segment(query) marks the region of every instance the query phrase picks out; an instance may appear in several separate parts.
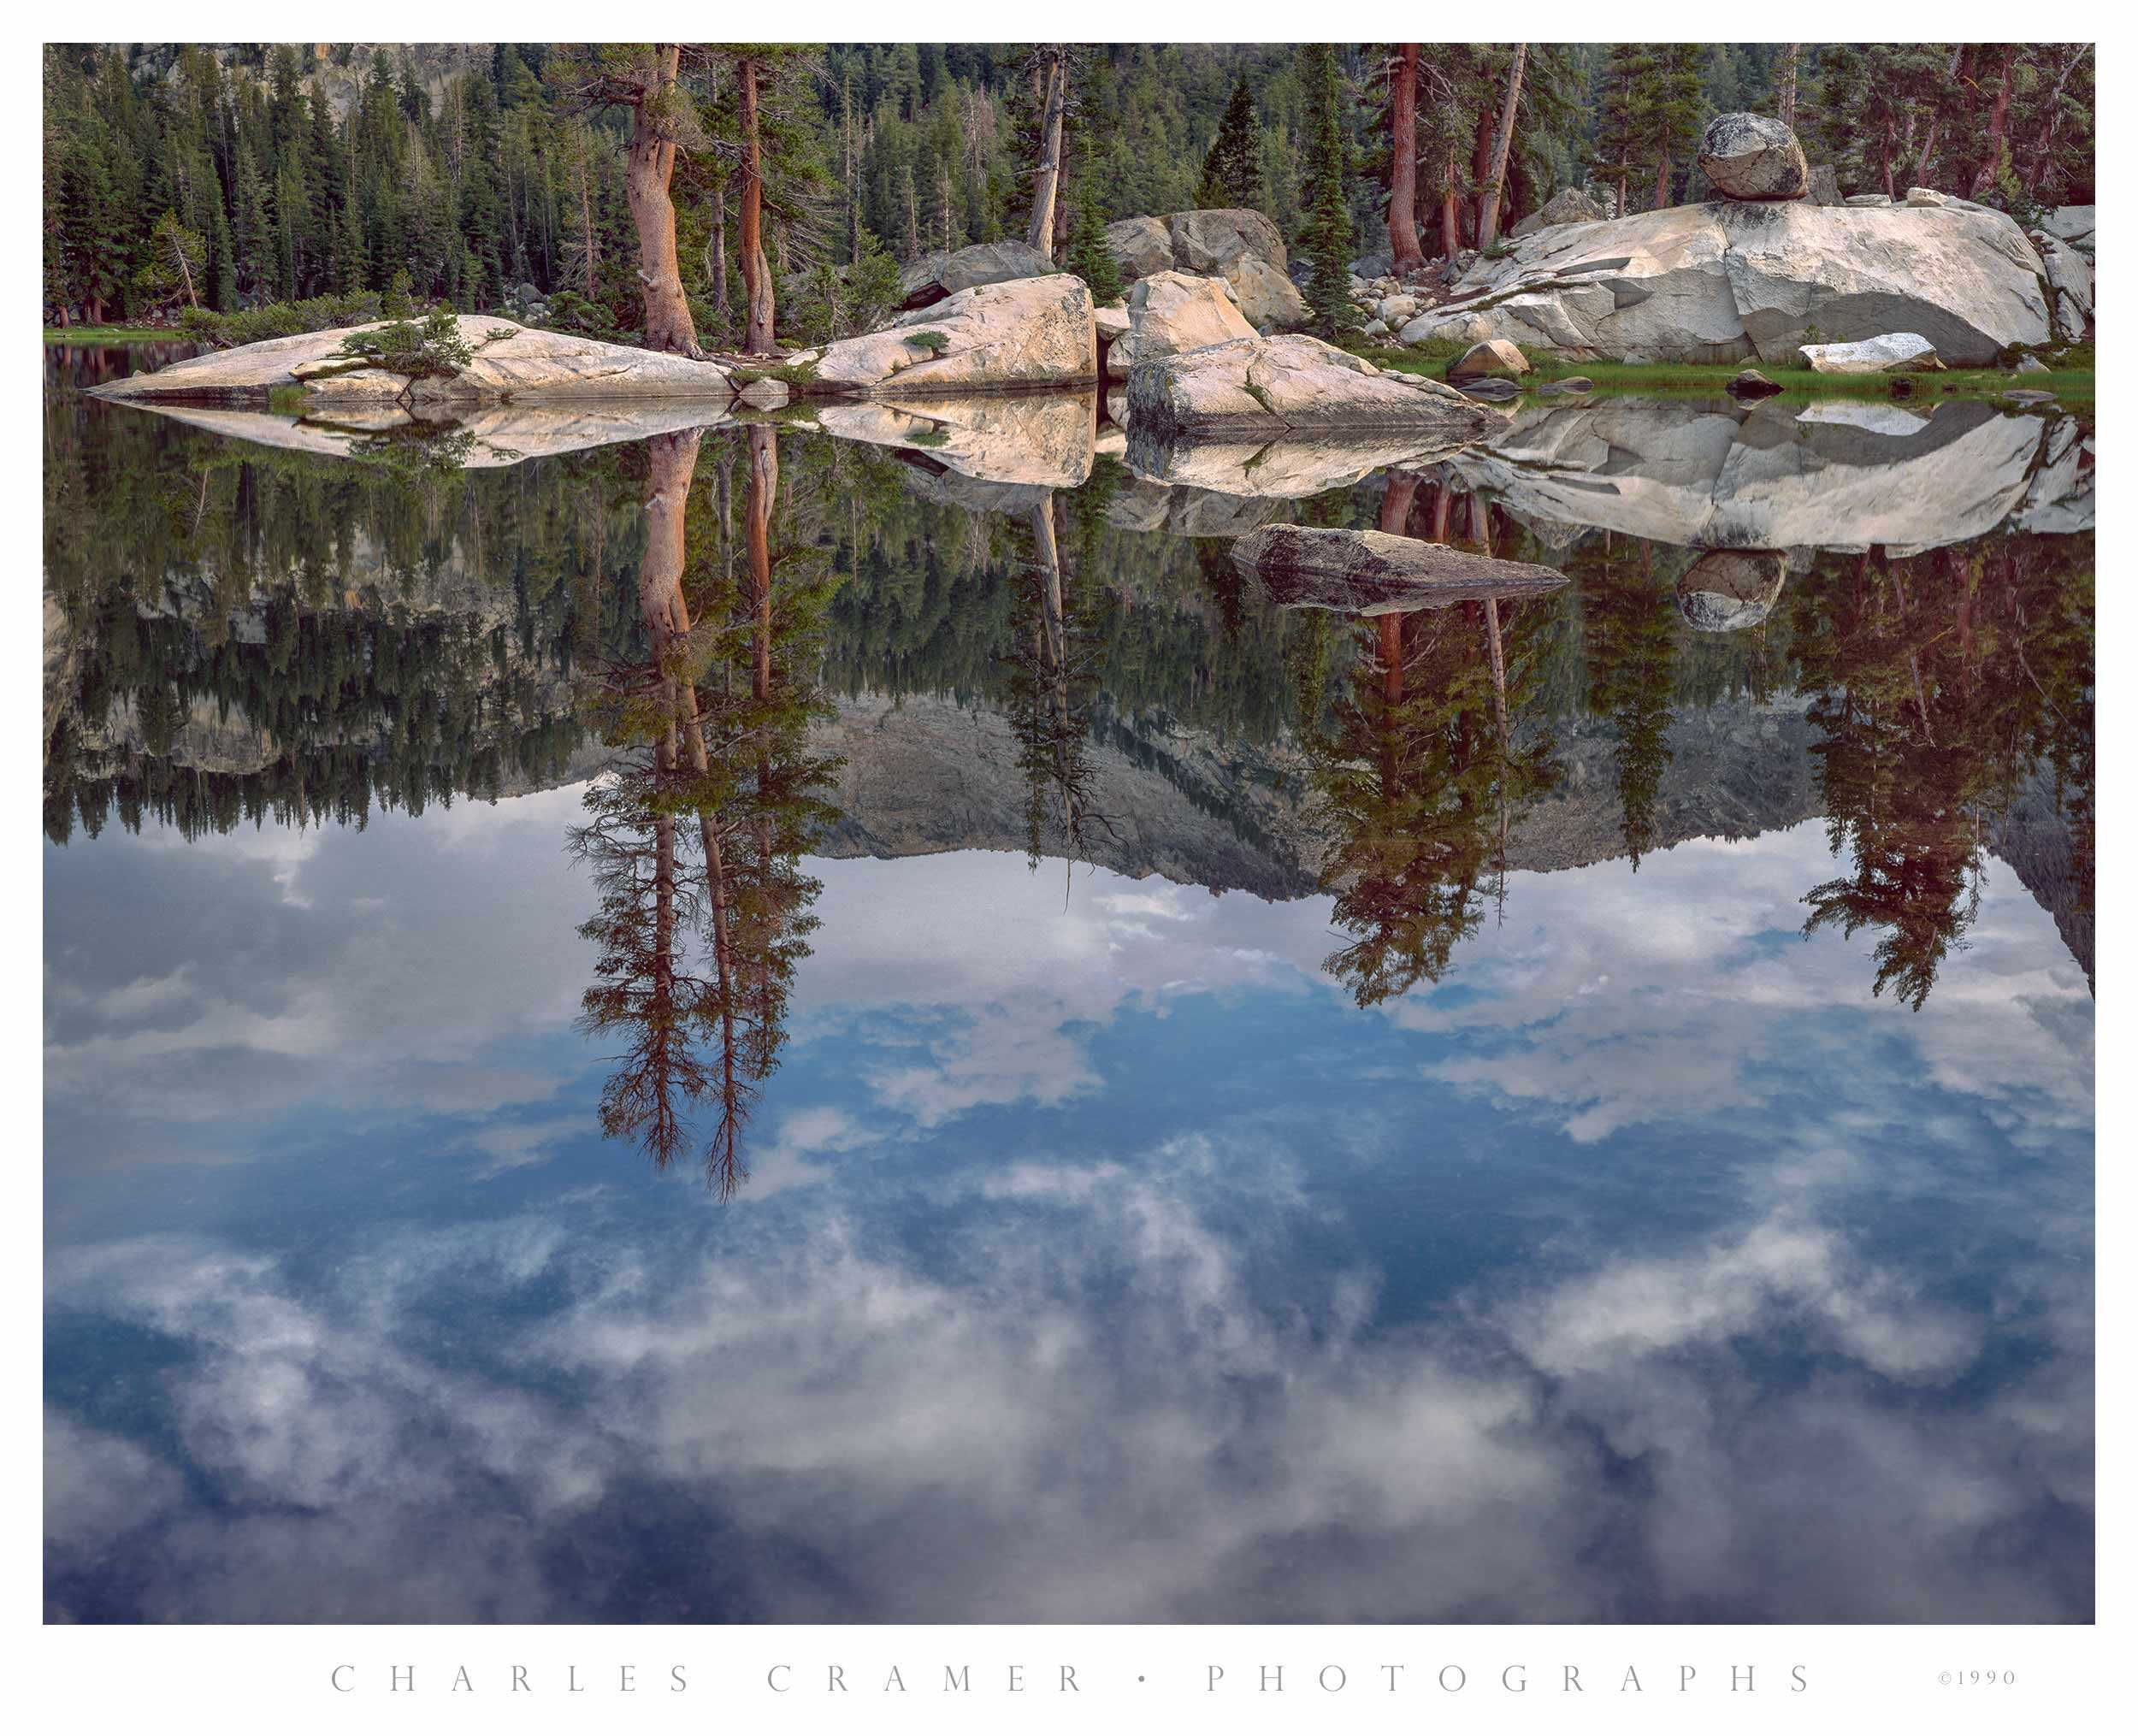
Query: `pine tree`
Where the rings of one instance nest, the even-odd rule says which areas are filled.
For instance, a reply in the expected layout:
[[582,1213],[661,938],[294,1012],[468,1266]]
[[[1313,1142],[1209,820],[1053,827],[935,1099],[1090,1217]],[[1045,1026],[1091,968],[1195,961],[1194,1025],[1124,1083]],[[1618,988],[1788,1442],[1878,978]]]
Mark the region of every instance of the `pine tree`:
[[1308,50],[1307,73],[1312,127],[1306,168],[1306,227],[1302,239],[1312,270],[1305,294],[1311,313],[1310,329],[1326,340],[1337,341],[1360,324],[1350,291],[1350,264],[1355,239],[1346,186],[1348,156],[1341,120],[1342,82],[1335,47],[1323,44]]
[[1641,107],[1643,90],[1653,70],[1653,58],[1647,44],[1614,44],[1606,55],[1596,94],[1596,127],[1594,165],[1598,173],[1608,178],[1616,192],[1613,215],[1622,216],[1630,212],[1630,184],[1633,166],[1645,156]]
[[1105,216],[1099,202],[1098,179],[1087,165],[1076,179],[1073,222],[1067,263],[1069,269],[1085,282],[1096,304],[1105,304],[1119,298],[1125,292],[1117,263],[1105,239]]
[[1705,98],[1701,75],[1705,48],[1698,44],[1658,44],[1638,92],[1643,140],[1658,167],[1654,204],[1659,209],[1672,203],[1673,173],[1692,157],[1705,117]]
[[1220,122],[1218,132],[1203,162],[1196,203],[1204,209],[1260,209],[1267,199],[1261,164],[1261,139],[1254,99],[1243,70],[1239,75]]

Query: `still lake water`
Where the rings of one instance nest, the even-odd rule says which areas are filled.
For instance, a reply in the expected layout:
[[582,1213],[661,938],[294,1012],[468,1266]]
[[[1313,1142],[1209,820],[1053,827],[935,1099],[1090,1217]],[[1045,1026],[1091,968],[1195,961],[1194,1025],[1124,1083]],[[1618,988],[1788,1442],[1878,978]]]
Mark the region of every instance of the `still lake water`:
[[[70,389],[109,357],[54,359],[45,405],[46,1615],[52,1621],[2086,1621],[2093,1617],[2093,438],[2076,420],[1982,407],[1534,402],[1502,440],[1449,460],[1305,448],[1099,456],[1086,404],[983,405],[949,425],[849,411],[842,433],[728,427],[562,450],[620,430],[522,424],[447,443],[103,405]],[[1547,564],[1569,582],[1521,600],[1366,614],[1302,606],[1234,568],[1228,539],[1272,520],[1385,528]]]

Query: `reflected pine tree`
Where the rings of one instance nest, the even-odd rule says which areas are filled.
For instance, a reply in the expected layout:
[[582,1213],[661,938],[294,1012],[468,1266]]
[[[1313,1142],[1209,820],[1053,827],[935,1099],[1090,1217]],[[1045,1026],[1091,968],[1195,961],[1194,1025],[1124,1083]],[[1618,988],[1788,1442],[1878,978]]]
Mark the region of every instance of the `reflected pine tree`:
[[2045,777],[2073,845],[2072,890],[2090,924],[2093,817],[2093,568],[2091,537],[2000,537],[1901,558],[1881,551],[1820,558],[1792,601],[1795,647],[1820,740],[1816,745],[1831,847],[1850,859],[1852,871],[1810,889],[1805,931],[1875,932],[1874,988],[1921,1010],[1948,954],[1962,947],[1977,912],[1986,834],[2032,779]]
[[588,788],[586,821],[570,834],[571,852],[591,870],[599,904],[581,932],[596,946],[594,980],[583,996],[582,1025],[593,1036],[624,1042],[600,1102],[605,1134],[635,1142],[664,1169],[696,1143],[698,1118],[710,1117],[702,1157],[709,1184],[724,1200],[747,1176],[741,1136],[762,1084],[779,1065],[791,980],[818,921],[810,908],[820,883],[800,871],[800,857],[837,812],[822,797],[836,763],[808,749],[807,726],[824,708],[814,676],[820,618],[831,587],[820,553],[808,544],[778,540],[779,452],[772,430],[749,429],[738,536],[731,450],[723,452],[711,487],[695,487],[700,435],[665,435],[647,444],[645,546],[635,589],[648,652],[643,660],[600,669],[591,704],[618,763]]
[[1072,569],[1062,543],[1062,507],[1051,493],[1029,510],[1017,541],[1028,553],[1013,575],[1007,700],[1020,769],[1026,781],[1027,861],[1035,871],[1051,846],[1065,857],[1065,867],[1089,856],[1096,833],[1113,830],[1094,800],[1090,748],[1096,686],[1096,597]]
[[[1513,817],[1553,783],[1550,738],[1521,729],[1533,691],[1548,605],[1490,600],[1355,617],[1336,630],[1352,640],[1346,680],[1328,708],[1328,723],[1306,735],[1316,822],[1331,841],[1322,872],[1323,889],[1334,893],[1333,924],[1351,940],[1324,962],[1364,1007],[1442,978],[1459,947],[1482,923],[1485,886],[1496,877],[1503,895],[1507,839]],[[1415,478],[1398,478],[1383,500],[1381,528],[1397,534],[1448,522],[1446,491],[1436,485],[1420,499]],[[1320,710],[1308,683],[1326,678],[1319,659],[1302,659],[1298,711],[1305,717]],[[1462,516],[1488,540],[1484,515],[1473,499]]]
[[1586,707],[1592,714],[1609,719],[1616,738],[1614,764],[1623,841],[1633,871],[1653,847],[1657,833],[1657,806],[1663,774],[1673,757],[1667,739],[1678,659],[1680,617],[1669,588],[1655,575],[1652,544],[1608,535],[1592,539],[1568,557],[1564,569],[1577,583],[1586,678]]

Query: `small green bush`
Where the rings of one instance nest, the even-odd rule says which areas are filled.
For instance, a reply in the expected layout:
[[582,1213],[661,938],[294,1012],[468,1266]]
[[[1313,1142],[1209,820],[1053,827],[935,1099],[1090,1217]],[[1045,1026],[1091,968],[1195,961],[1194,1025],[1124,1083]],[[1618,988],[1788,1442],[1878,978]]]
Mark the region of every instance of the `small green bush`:
[[[431,310],[420,322],[401,319],[372,329],[351,334],[343,341],[337,354],[354,363],[375,366],[414,379],[455,377],[473,359],[473,351],[459,334],[453,311],[442,306]],[[486,342],[505,334],[493,334]]]
[[186,336],[225,347],[372,322],[384,316],[380,293],[368,291],[331,295],[293,302],[267,304],[256,308],[225,312],[191,307],[181,313],[179,328]]
[[932,355],[939,355],[948,347],[950,340],[946,334],[935,330],[927,330],[907,334],[906,340],[908,344],[927,351]]

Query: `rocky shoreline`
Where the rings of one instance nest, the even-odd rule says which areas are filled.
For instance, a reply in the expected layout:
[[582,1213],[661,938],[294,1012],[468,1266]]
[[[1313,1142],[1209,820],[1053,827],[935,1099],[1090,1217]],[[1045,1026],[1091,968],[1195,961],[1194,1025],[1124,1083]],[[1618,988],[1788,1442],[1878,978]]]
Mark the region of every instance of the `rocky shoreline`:
[[1710,124],[1701,162],[1720,199],[1610,218],[1573,191],[1550,201],[1540,223],[1473,261],[1444,292],[1391,279],[1351,280],[1368,335],[1403,346],[1461,345],[1474,352],[1449,370],[1461,392],[1297,332],[1308,316],[1276,227],[1255,210],[1194,210],[1111,224],[1105,239],[1130,290],[1119,304],[1097,307],[1084,281],[1019,242],[983,243],[915,261],[900,281],[904,310],[882,329],[776,357],[696,357],[614,345],[474,314],[452,318],[453,361],[363,355],[353,340],[389,322],[275,339],[191,358],[94,390],[120,401],[261,408],[277,392],[300,391],[308,412],[328,416],[398,407],[418,417],[496,407],[698,399],[771,411],[797,399],[932,399],[1116,385],[1112,419],[1155,438],[1216,439],[1380,429],[1429,430],[1454,446],[1488,437],[1497,415],[1479,402],[1517,395],[1524,350],[1583,361],[1716,363],[1751,361],[1846,372],[1987,365],[2093,336],[2092,210],[2054,212],[2028,232],[2000,210],[1928,191],[1819,203],[1794,135],[1763,116],[1726,115]]

